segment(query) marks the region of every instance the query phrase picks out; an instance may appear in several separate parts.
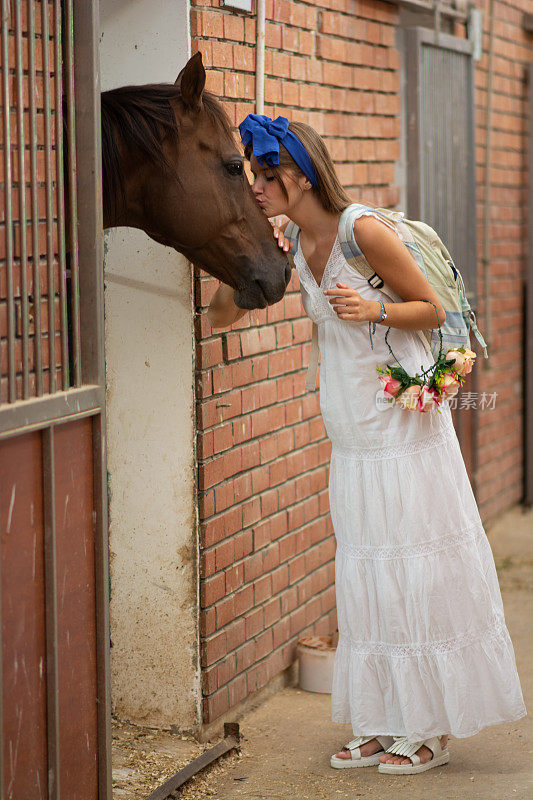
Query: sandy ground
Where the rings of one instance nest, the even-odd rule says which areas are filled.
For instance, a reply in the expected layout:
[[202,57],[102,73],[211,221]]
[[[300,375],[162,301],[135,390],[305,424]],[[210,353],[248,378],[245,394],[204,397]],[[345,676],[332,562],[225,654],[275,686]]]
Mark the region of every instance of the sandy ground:
[[[489,727],[470,739],[449,738],[450,763],[415,776],[391,776],[378,774],[377,768],[334,770],[329,765],[329,756],[353,737],[351,726],[332,723],[330,717],[330,695],[306,692],[295,686],[285,687],[237,720],[243,736],[240,751],[230,753],[189,781],[176,796],[187,800],[208,797],[218,800],[335,800],[343,798],[361,798],[371,800],[533,800],[533,742],[530,735],[533,694],[533,511],[525,512],[519,506],[504,515],[487,530],[498,570],[508,627],[514,644],[519,674],[529,715],[513,723]],[[193,739],[114,722],[113,770],[114,800],[136,800],[147,797],[154,788],[215,742],[200,744]]]

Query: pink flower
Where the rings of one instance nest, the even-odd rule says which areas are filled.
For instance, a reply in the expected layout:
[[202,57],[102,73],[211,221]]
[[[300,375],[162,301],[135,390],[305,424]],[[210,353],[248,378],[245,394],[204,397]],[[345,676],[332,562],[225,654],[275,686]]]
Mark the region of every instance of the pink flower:
[[418,402],[421,391],[420,385],[415,384],[406,388],[399,397],[397,401],[402,408],[412,411],[416,411],[418,407]]
[[401,382],[389,375],[379,376],[379,379],[382,384],[383,390],[388,397],[395,397],[398,391],[401,386]]
[[445,398],[449,398],[455,396],[461,386],[460,382],[456,378],[453,373],[447,373],[442,375],[438,382],[439,389],[440,389],[442,394]]
[[477,354],[465,347],[463,352],[460,350],[450,350],[446,355],[447,360],[455,359],[455,363],[451,364],[451,369],[459,375],[464,376],[471,372]]
[[434,389],[430,389],[426,386],[423,386],[420,393],[418,401],[418,410],[422,412],[426,412],[439,405],[441,401],[441,398],[438,392]]

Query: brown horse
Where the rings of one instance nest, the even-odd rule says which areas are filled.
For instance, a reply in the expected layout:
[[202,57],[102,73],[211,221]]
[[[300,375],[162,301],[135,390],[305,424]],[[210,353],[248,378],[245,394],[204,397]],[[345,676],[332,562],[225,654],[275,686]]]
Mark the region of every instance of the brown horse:
[[204,89],[206,76],[200,53],[196,53],[181,71],[175,83],[124,87],[102,93],[102,144],[104,227],[129,226],[140,228],[156,241],[176,249],[194,263],[233,288],[236,304],[243,308],[263,307],[281,300],[290,277],[290,269],[286,258],[276,245],[271,226],[256,202],[245,174],[243,157],[237,149],[229,119],[216,97]]

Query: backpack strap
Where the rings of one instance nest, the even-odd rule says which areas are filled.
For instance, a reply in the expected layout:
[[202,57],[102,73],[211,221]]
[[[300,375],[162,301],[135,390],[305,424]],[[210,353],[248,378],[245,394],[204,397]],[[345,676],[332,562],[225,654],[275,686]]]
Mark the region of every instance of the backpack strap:
[[286,253],[287,256],[292,269],[296,268],[294,258],[299,246],[299,236],[300,230],[296,223],[290,220],[285,229],[283,236],[288,242],[293,244],[293,248]]
[[[399,236],[395,221],[401,221],[404,213],[370,207],[363,204],[351,204],[342,212],[339,224],[339,240],[343,254],[347,262],[374,288],[382,289],[385,285],[383,280],[370,265],[364,256],[356,241],[354,233],[354,224],[355,220],[366,214],[377,216]],[[424,346],[425,351],[429,353],[431,340],[431,330],[416,330],[418,335]],[[386,286],[384,291],[386,293]]]

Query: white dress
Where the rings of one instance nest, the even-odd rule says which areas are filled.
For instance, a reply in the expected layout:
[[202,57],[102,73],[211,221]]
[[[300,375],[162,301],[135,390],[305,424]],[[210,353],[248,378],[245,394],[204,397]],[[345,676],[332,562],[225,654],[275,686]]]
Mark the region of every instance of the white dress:
[[[329,485],[330,511],[336,539],[335,578],[339,641],[335,655],[331,705],[332,721],[352,724],[354,736],[395,735],[418,741],[437,735],[471,736],[487,725],[516,720],[526,714],[511,640],[506,626],[495,565],[464,464],[447,401],[436,411],[421,413],[376,403],[376,395],[383,397],[375,366],[394,362],[384,341],[386,325],[377,324],[371,349],[367,322],[347,322],[339,319],[322,291],[341,281],[355,288],[365,299],[402,300],[387,287],[375,290],[346,263],[337,237],[319,288],[299,248],[295,257],[305,312],[318,326],[320,354],[320,405],[326,431],[332,443]],[[395,355],[410,374],[434,364],[415,332],[391,328],[387,337]]]

